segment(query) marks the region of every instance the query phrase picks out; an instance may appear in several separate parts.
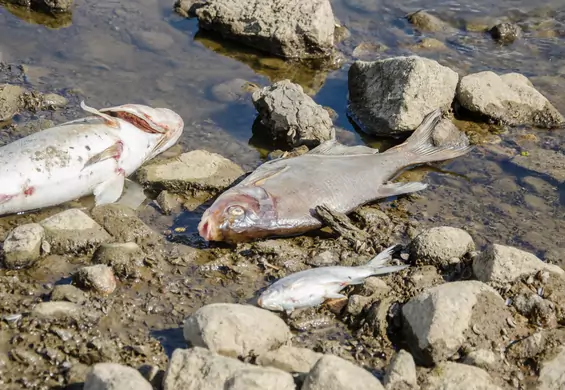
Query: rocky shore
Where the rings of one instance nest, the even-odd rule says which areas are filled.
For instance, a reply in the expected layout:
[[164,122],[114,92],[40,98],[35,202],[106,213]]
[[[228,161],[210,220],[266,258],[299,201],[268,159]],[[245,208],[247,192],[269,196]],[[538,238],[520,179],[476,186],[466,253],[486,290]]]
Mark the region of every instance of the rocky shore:
[[[138,170],[133,178],[146,192],[131,195],[141,200],[94,207],[86,199],[50,209],[0,219],[1,263],[0,288],[0,387],[7,390],[24,388],[113,389],[287,389],[308,390],[339,389],[436,390],[445,389],[556,389],[565,387],[565,256],[561,252],[543,257],[499,241],[480,246],[472,226],[424,225],[407,214],[406,205],[420,195],[402,196],[392,202],[393,208],[365,205],[314,234],[234,245],[206,244],[188,225],[165,232],[157,230],[183,211],[199,216],[216,196],[246,176],[246,170],[223,155],[199,148],[157,157]],[[476,144],[482,154],[494,155],[506,165],[533,173],[546,185],[564,186],[565,150],[542,145],[525,153],[491,130],[503,126],[525,126],[551,129],[563,127],[565,119],[547,97],[522,73],[485,71],[465,74],[430,58],[414,54],[371,60],[348,57],[348,115],[362,133],[396,139],[412,132],[427,113],[440,107],[445,114],[433,137],[434,144]],[[200,28],[279,57],[290,64],[339,63],[343,27],[335,18],[329,0],[277,2],[269,1],[210,0],[177,2],[174,8],[185,16],[197,18]],[[300,155],[328,140],[348,141],[332,110],[318,104],[306,89],[287,78],[261,87],[236,78],[212,89],[214,99],[227,103],[245,101],[258,111],[252,133],[270,146],[269,158],[287,158]],[[344,289],[346,298],[289,314],[266,311],[256,306],[257,293],[278,278],[313,267],[364,264],[381,249],[397,243],[401,245],[393,260],[411,265],[399,273],[369,278],[361,285]],[[8,80],[0,86],[1,145],[51,125],[27,120],[32,113],[67,109],[76,114],[77,98],[33,90],[18,80]],[[452,35],[454,27],[424,10],[406,16],[416,30]],[[517,24],[501,23],[483,29],[497,44],[508,45],[523,38]],[[362,2],[351,9],[374,6],[373,2]],[[359,151],[377,150],[357,145]],[[415,172],[422,180],[427,172]]]

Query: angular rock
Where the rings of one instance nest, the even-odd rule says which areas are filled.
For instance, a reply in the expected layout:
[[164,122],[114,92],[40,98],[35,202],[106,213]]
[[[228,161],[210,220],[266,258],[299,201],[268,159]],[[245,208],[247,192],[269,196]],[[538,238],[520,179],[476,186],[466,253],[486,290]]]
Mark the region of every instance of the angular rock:
[[112,267],[116,275],[121,278],[134,278],[139,276],[138,267],[142,266],[145,255],[141,248],[134,242],[127,242],[125,243],[112,243],[102,244],[95,252],[92,259],[93,263],[106,265]]
[[502,390],[502,388],[493,383],[491,376],[487,372],[482,369],[468,365],[450,362],[445,362],[438,365],[426,379],[426,383],[421,387],[426,390],[449,390],[453,389],[478,390]]
[[106,265],[100,264],[99,265],[95,265],[83,267],[74,275],[74,279],[75,283],[83,288],[93,290],[104,295],[110,295],[116,288],[117,283],[113,273],[112,268]]
[[45,233],[42,226],[35,223],[22,225],[17,227],[9,233],[3,244],[4,258],[4,264],[6,268],[13,269],[32,266],[40,257],[41,253],[41,247]]
[[457,87],[457,99],[462,106],[473,113],[484,115],[497,121],[512,125],[529,125],[547,128],[559,127],[565,123],[565,119],[549,101],[541,93],[537,91],[527,77],[517,73],[498,75],[490,71],[486,71],[464,76]]
[[565,347],[561,346],[555,355],[541,363],[541,367],[538,380],[537,390],[546,390],[561,389],[565,388]]
[[48,302],[42,302],[37,304],[32,310],[31,315],[36,317],[48,319],[69,318],[79,318],[81,315],[81,307],[75,303],[62,301],[50,301]]
[[392,359],[386,370],[384,381],[385,388],[388,390],[398,390],[419,389],[417,378],[416,368],[414,360],[411,354],[404,350],[399,350]]
[[454,98],[459,77],[457,73],[433,60],[417,56],[395,57],[372,62],[357,61],[350,67],[348,75],[348,86],[350,103],[349,108],[352,117],[365,132],[383,135],[393,135],[414,130],[422,121],[425,116],[437,108],[450,106]]
[[295,0],[209,0],[195,11],[199,21],[200,28],[219,32],[223,36],[275,55],[288,58],[317,58],[326,57],[332,54],[334,47],[334,40],[335,20],[331,5],[329,0],[311,0],[307,1]]
[[162,213],[166,215],[170,215],[173,210],[180,208],[181,203],[176,195],[171,193],[167,191],[161,191],[157,197],[156,202],[160,209]]
[[308,373],[316,363],[323,355],[306,348],[300,348],[289,346],[283,346],[278,349],[266,352],[258,356],[255,363],[262,366],[267,366],[274,367],[287,372]]
[[368,389],[377,390],[385,390],[379,380],[366,370],[348,361],[333,355],[324,355],[316,364],[307,376],[300,390],[336,390],[340,389],[357,390],[364,390]]
[[528,151],[527,155],[518,154],[510,159],[511,162],[516,165],[535,172],[542,175],[548,176],[560,183],[565,182],[565,154],[562,152],[545,149],[534,148],[534,149]]
[[290,329],[281,318],[271,312],[253,306],[223,303],[215,303],[200,308],[186,320],[183,333],[185,339],[195,347],[203,347],[226,356],[237,357],[246,357],[252,353],[258,355],[277,348],[288,343],[291,337]]
[[116,363],[96,363],[88,373],[84,385],[84,390],[153,390],[152,386],[136,369]]
[[[482,318],[481,326],[489,326],[492,334],[486,336],[499,337],[500,331],[505,325],[504,320],[510,315],[505,306],[505,302],[494,289],[483,283],[475,281],[461,281],[442,284],[432,288],[409,300],[402,308],[402,313],[404,320],[404,333],[409,338],[413,356],[423,364],[437,363],[452,357],[470,336],[466,334],[474,325],[471,320],[475,311],[481,309],[491,313],[492,318]],[[477,303],[484,305],[490,304],[487,311]],[[481,338],[485,338],[484,333]]]
[[91,210],[91,214],[95,221],[102,225],[114,238],[116,241],[124,243],[130,242],[134,242],[139,245],[142,249],[155,246],[161,241],[161,237],[140,219],[134,211],[129,207],[117,204],[105,204],[107,205],[97,206]]
[[524,276],[534,274],[540,271],[546,271],[561,275],[565,275],[565,271],[559,267],[544,262],[532,254],[513,247],[494,244],[489,244],[481,254],[474,259],[472,267],[474,273],[478,280],[495,284],[503,284],[512,282]]
[[292,379],[292,375],[273,368],[264,368],[245,363],[238,360],[222,356],[203,348],[196,347],[191,349],[176,349],[172,355],[163,380],[163,390],[206,390],[229,389],[234,385],[233,389],[243,389],[239,386],[255,382],[260,384],[270,380],[265,376],[271,376],[269,389],[278,390],[290,390],[288,378]]
[[61,254],[72,252],[83,253],[90,252],[102,243],[109,242],[112,238],[102,227],[86,214],[82,211],[78,209],[70,209],[54,215],[41,221],[40,224],[45,230],[45,239],[50,244],[52,253]]
[[470,142],[466,134],[458,129],[451,120],[444,118],[438,123],[432,134],[432,143],[436,146],[444,146],[459,147],[468,146]]
[[151,186],[163,190],[167,190],[175,193],[189,191],[206,191],[212,193],[220,192],[229,186],[237,179],[245,173],[241,167],[217,153],[213,153],[203,150],[195,150],[176,157],[159,161],[155,163],[143,166],[138,170],[137,175],[138,180],[144,185]]
[[53,288],[50,297],[51,301],[66,301],[74,303],[79,304],[79,305],[85,302],[87,298],[84,292],[78,288],[72,285],[58,285]]
[[410,245],[410,255],[415,260],[420,259],[431,263],[440,267],[444,267],[454,263],[458,263],[462,257],[471,251],[475,250],[475,245],[472,237],[465,231],[461,229],[445,226],[431,228],[416,236]]
[[0,87],[0,122],[8,120],[12,118],[18,111],[20,107],[20,98],[26,90],[21,87],[13,85],[7,84],[2,84]]
[[229,390],[262,390],[266,389],[283,390],[296,390],[294,379],[289,373],[271,368],[266,368],[262,370],[251,369],[241,370],[232,375],[226,382],[224,389]]
[[277,142],[281,142],[287,146],[294,147],[305,145],[312,148],[324,141],[335,139],[335,132],[329,113],[321,106],[317,104],[307,95],[303,91],[302,87],[287,80],[282,80],[253,93],[252,97],[253,103],[259,114],[258,119],[263,127],[270,133],[268,137]]

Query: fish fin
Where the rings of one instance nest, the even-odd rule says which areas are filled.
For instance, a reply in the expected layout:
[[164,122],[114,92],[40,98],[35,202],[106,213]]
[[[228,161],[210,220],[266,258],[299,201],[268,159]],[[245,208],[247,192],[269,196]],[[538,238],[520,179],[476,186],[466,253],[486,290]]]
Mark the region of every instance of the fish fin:
[[378,268],[383,267],[386,263],[392,256],[392,255],[396,250],[398,246],[398,243],[387,248],[378,254],[365,265],[372,268]]
[[338,292],[334,292],[332,293],[328,293],[324,295],[324,298],[327,299],[340,299],[347,298],[347,296],[339,293]]
[[375,154],[379,153],[379,150],[362,145],[352,146],[343,145],[336,140],[332,139],[324,142],[319,145],[306,153],[309,154],[332,155],[354,155],[371,154]]
[[287,165],[273,168],[265,165],[268,163],[261,165],[260,170],[257,170],[241,182],[240,185],[247,185],[260,186],[264,184],[268,180],[276,176],[290,168],[291,167]]
[[117,203],[124,205],[136,211],[143,203],[146,199],[146,196],[144,192],[144,188],[139,184],[131,180],[126,178],[124,185],[124,189],[122,195]]
[[84,165],[83,169],[89,166],[104,160],[112,158],[119,159],[123,151],[123,144],[121,141],[117,141],[116,143],[102,151],[103,152],[98,153],[90,158]]
[[108,180],[101,183],[94,189],[93,194],[95,197],[95,202],[96,206],[117,202],[116,201],[121,197],[124,187],[125,178],[123,174],[120,174]]
[[120,127],[119,122],[116,118],[114,118],[111,116],[103,113],[96,109],[92,107],[87,106],[84,102],[85,101],[81,101],[80,106],[83,110],[90,113],[100,117],[104,120],[106,125],[113,127],[118,128]]
[[418,182],[410,182],[406,183],[391,183],[385,184],[378,188],[378,193],[379,197],[386,197],[393,196],[415,192],[420,191],[426,189],[428,185],[424,183]]
[[438,161],[442,161],[452,159],[464,155],[472,150],[474,146],[435,146],[432,142],[433,131],[442,118],[442,110],[438,108],[427,115],[418,127],[405,142],[387,150],[383,154],[394,152],[396,153],[401,152],[406,153],[406,163],[404,167]]

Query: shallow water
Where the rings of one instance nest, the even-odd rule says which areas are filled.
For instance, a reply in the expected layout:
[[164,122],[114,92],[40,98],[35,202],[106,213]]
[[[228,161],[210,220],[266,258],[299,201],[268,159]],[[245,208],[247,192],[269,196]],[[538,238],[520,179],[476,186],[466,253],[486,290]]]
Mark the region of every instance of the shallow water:
[[[135,102],[172,108],[183,117],[186,125],[179,149],[185,151],[201,148],[220,153],[249,169],[257,165],[265,153],[250,145],[251,129],[256,113],[250,101],[223,102],[216,99],[210,88],[238,77],[262,86],[287,77],[302,84],[318,103],[333,108],[340,115],[335,123],[346,131],[340,136],[350,143],[382,144],[370,137],[358,134],[346,116],[348,66],[354,47],[363,42],[384,44],[390,48],[380,56],[415,53],[435,59],[463,74],[487,69],[499,72],[517,71],[530,77],[534,84],[561,112],[565,113],[565,8],[561,0],[546,1],[544,6],[533,0],[501,0],[494,6],[487,0],[454,1],[422,0],[403,1],[385,0],[332,0],[336,16],[351,32],[351,37],[338,45],[347,62],[340,70],[318,72],[286,67],[281,61],[263,58],[255,52],[199,33],[196,21],[184,19],[172,12],[172,0],[139,0],[124,2],[105,0],[89,1],[77,0],[71,19],[41,19],[38,24],[38,15],[9,7],[0,9],[0,60],[25,66],[27,84],[42,91],[74,93],[92,107],[100,107]],[[565,252],[565,188],[540,175],[501,162],[486,144],[468,155],[440,166],[457,176],[431,170],[425,179],[431,186],[408,204],[413,217],[425,226],[449,225],[468,229],[481,246],[488,242],[512,245],[531,251],[543,257],[546,252],[561,255]],[[422,36],[403,19],[404,15],[422,8],[432,11],[458,29],[453,35],[427,34],[446,42],[447,49],[439,52],[410,49]],[[564,150],[565,131],[516,128],[501,134],[501,146]],[[473,25],[489,25],[498,20],[510,20],[524,27],[524,38],[511,46],[499,46],[485,33],[469,31]],[[195,226],[203,209],[172,216],[161,216],[149,207],[140,215],[159,232],[178,225],[188,226],[187,236],[194,238]],[[146,323],[169,349],[182,342],[176,323],[162,324],[158,315]],[[204,298],[195,305],[234,298],[235,293],[222,293],[222,286],[209,287],[218,295]],[[539,142],[521,141],[520,135],[535,133]],[[47,114],[48,119],[63,121],[64,113]],[[180,312],[191,312],[195,304],[187,303]],[[246,287],[243,296],[254,294]]]

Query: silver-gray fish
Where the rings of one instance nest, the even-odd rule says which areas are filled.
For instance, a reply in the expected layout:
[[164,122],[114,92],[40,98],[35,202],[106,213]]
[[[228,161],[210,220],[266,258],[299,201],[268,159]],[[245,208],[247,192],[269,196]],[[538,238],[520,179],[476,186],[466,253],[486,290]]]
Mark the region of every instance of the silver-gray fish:
[[365,146],[348,147],[335,141],[328,141],[298,157],[277,159],[265,163],[238,184],[221,194],[204,213],[198,227],[200,236],[209,241],[241,242],[268,236],[288,236],[300,234],[323,226],[314,211],[316,206],[324,205],[338,212],[348,214],[359,206],[378,199],[423,190],[428,185],[420,182],[398,183],[389,182],[401,171],[409,166],[452,159],[468,153],[472,148],[466,145],[435,146],[431,140],[434,129],[441,119],[441,111],[437,109],[426,116],[421,124],[404,143],[380,153],[376,150]]
[[408,265],[390,266],[384,266],[398,245],[394,245],[381,252],[365,265],[356,267],[336,266],[314,268],[292,274],[279,280],[267,288],[260,296],[258,300],[258,305],[263,308],[274,311],[285,311],[289,313],[297,309],[318,306],[327,300],[345,298],[340,292],[345,286],[360,284],[369,276],[385,274],[399,271],[408,267]]

